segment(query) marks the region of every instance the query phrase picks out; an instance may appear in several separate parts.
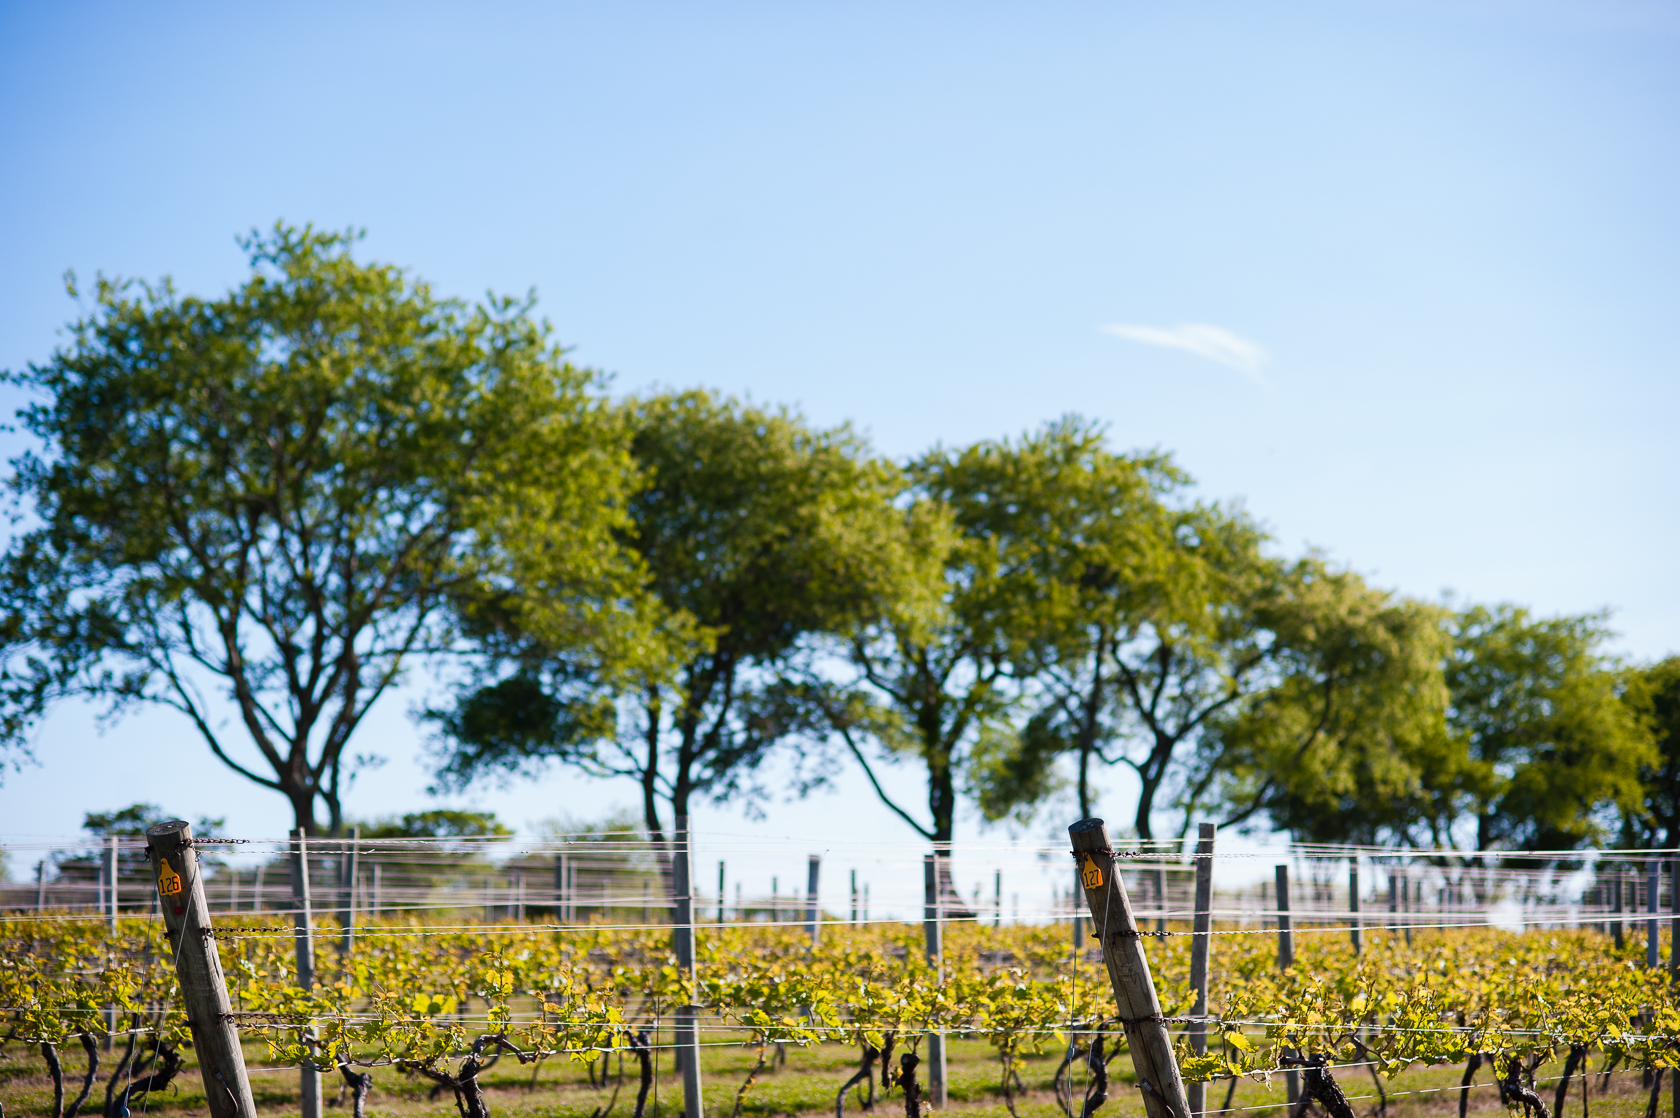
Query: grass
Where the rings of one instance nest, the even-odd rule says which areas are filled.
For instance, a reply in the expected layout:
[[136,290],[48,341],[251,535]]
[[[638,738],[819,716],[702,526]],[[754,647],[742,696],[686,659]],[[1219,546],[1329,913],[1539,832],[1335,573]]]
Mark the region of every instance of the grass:
[[[612,1095],[611,1087],[592,1086],[583,1064],[553,1058],[525,1068],[506,1058],[480,1077],[491,1111],[498,1118],[592,1118]],[[838,1087],[857,1069],[857,1050],[832,1044],[787,1051],[785,1066],[768,1065],[742,1107],[743,1118],[832,1115]],[[995,1050],[983,1041],[954,1039],[949,1043],[947,1113],[965,1118],[1008,1118]],[[1417,1068],[1384,1085],[1389,1095],[1386,1118],[1451,1118],[1457,1114],[1462,1067]],[[51,1113],[52,1087],[38,1051],[15,1042],[0,1048],[0,1098],[6,1118],[46,1118]],[[451,1095],[432,1098],[430,1083],[380,1067],[367,1108],[370,1118],[459,1118]],[[1649,1094],[1637,1072],[1621,1072],[1605,1087],[1596,1072],[1591,1079],[1590,1116],[1582,1102],[1580,1077],[1572,1082],[1566,1118],[1643,1118]],[[755,1061],[755,1051],[730,1042],[706,1047],[702,1061],[706,1113],[713,1118],[730,1118],[737,1089]],[[268,1066],[263,1046],[250,1042],[245,1054],[258,1109],[265,1118],[288,1118],[299,1113],[298,1071]],[[1050,1082],[1061,1056],[1047,1047],[1045,1054],[1025,1057],[1019,1072],[1028,1092],[1015,1095],[1018,1118],[1063,1118]],[[170,1090],[144,1103],[146,1114],[167,1118],[209,1115],[196,1064],[187,1052],[187,1065]],[[1285,1118],[1283,1077],[1277,1075],[1270,1084],[1241,1081],[1230,1105],[1242,1110],[1229,1118]],[[1109,1066],[1113,1081],[1101,1118],[1142,1118],[1144,1110],[1124,1053]],[[674,1118],[681,1113],[681,1085],[668,1051],[661,1051],[647,1118]],[[1378,1101],[1372,1079],[1364,1069],[1339,1070],[1338,1080],[1360,1118],[1377,1113]],[[1492,1118],[1504,1112],[1485,1067],[1469,1097],[1469,1114]],[[634,1062],[626,1059],[622,1086],[613,1109],[599,1118],[630,1118],[637,1088]],[[77,1094],[87,1064],[79,1046],[61,1052],[68,1098]],[[883,1095],[878,1085],[874,1118],[897,1118],[905,1112],[901,1092]],[[1540,1096],[1552,1105],[1560,1063],[1538,1072]],[[1208,1084],[1208,1106],[1214,1110],[1224,1103],[1228,1083]],[[105,1096],[102,1077],[82,1114],[98,1116]],[[329,1112],[335,1107],[340,1080],[324,1079]],[[846,1115],[859,1115],[853,1095],[847,1098]]]

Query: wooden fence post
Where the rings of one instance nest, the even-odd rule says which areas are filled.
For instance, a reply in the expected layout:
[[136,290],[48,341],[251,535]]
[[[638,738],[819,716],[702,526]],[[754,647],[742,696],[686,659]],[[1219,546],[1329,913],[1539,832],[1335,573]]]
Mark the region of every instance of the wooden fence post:
[[[924,855],[924,936],[927,960],[938,967],[940,981],[943,985],[942,937],[942,899],[940,890],[938,854]],[[934,1030],[928,1037],[928,1050],[925,1060],[929,1083],[930,1104],[936,1109],[943,1109],[947,1103],[947,1064],[943,1032]]]
[[820,875],[821,855],[813,854],[808,856],[808,873],[806,918],[807,932],[813,948],[819,943],[820,933],[819,880]]
[[[726,909],[725,905],[726,893],[726,861],[720,860],[718,864],[718,886],[717,921],[720,926],[726,921]],[[855,870],[854,872],[854,884],[855,882]]]
[[[1293,965],[1292,927],[1290,913],[1290,892],[1287,864],[1279,864],[1275,868],[1278,920],[1278,953],[1280,970],[1287,970]],[[1290,1067],[1285,1073],[1287,1100],[1292,1108],[1299,1098],[1299,1077],[1296,1069]]]
[[1156,994],[1148,962],[1103,820],[1092,818],[1073,824],[1069,829],[1073,852],[1079,864],[1081,885],[1102,952],[1149,1118],[1191,1118],[1190,1104]]
[[192,844],[191,826],[183,820],[173,820],[154,826],[147,831],[147,845],[168,939],[176,957],[176,970],[207,1097],[207,1105],[214,1118],[255,1118],[255,1106],[215,940],[200,868]]
[[[1199,1055],[1205,1055],[1207,1048],[1208,979],[1211,932],[1212,879],[1216,826],[1210,823],[1200,823],[1198,830],[1195,864],[1195,891],[1190,980],[1195,999],[1188,1034],[1192,1049]],[[1192,1113],[1200,1118],[1206,1111],[1204,1081],[1188,1084],[1187,1097]]]
[[1349,859],[1349,887],[1350,937],[1354,953],[1357,957],[1362,952],[1362,933],[1360,917],[1359,873],[1357,854]]
[[46,861],[42,858],[37,865],[37,886],[36,911],[44,911],[46,907]]
[[[294,920],[294,939],[297,983],[305,991],[312,989],[314,981],[314,962],[311,903],[306,832],[301,828],[292,830],[290,857]],[[300,1067],[300,1102],[301,1118],[322,1118],[322,1093],[319,1073],[312,1059]],[[306,1030],[306,1037],[314,1039],[313,1027]]]
[[675,1008],[675,1045],[682,1072],[685,1118],[703,1118],[700,1054],[697,1030],[695,946],[692,875],[692,837],[688,816],[678,816],[674,828],[673,873],[674,911],[673,944],[679,967],[686,975],[690,992],[689,1003]]

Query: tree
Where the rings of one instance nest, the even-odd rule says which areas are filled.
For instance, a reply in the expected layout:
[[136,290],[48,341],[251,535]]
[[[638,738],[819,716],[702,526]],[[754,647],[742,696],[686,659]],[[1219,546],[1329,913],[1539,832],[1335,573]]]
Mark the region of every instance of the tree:
[[[918,479],[948,508],[965,544],[969,567],[951,576],[954,611],[975,631],[983,657],[972,657],[965,679],[1011,681],[1013,714],[1026,716],[1019,729],[990,729],[980,736],[973,777],[983,809],[994,816],[1050,790],[1049,767],[1065,754],[1073,757],[1081,812],[1094,811],[1091,771],[1096,763],[1126,765],[1140,782],[1132,827],[1141,839],[1152,840],[1164,792],[1188,777],[1185,757],[1211,723],[1276,684],[1279,648],[1258,611],[1289,577],[1289,567],[1262,554],[1263,533],[1239,512],[1170,500],[1189,480],[1164,455],[1119,455],[1107,449],[1101,427],[1075,415],[1017,441],[982,442],[957,453],[930,456],[918,466]],[[984,658],[993,666],[991,678],[978,668]]]
[[1642,802],[1637,810],[1623,807],[1623,845],[1638,847],[1680,847],[1680,656],[1672,656],[1646,667],[1628,671],[1622,696],[1652,739],[1656,758],[1641,767]]
[[[0,742],[26,752],[29,730],[52,703],[73,697],[101,704],[110,715],[151,704],[184,714],[222,764],[288,798],[297,825],[314,831],[317,799],[338,831],[344,789],[357,761],[347,750],[360,724],[416,655],[459,652],[450,603],[520,579],[568,606],[577,640],[610,627],[633,570],[615,541],[630,483],[623,434],[592,390],[597,379],[567,364],[529,302],[493,298],[473,308],[441,298],[395,267],[354,262],[351,237],[283,226],[245,241],[253,276],[220,299],[183,298],[171,287],[99,280],[96,310],[73,326],[70,345],[9,379],[36,396],[19,417],[40,446],[13,462],[12,493],[36,526],[13,542],[0,567],[0,636],[4,650]],[[243,744],[222,732],[224,702],[244,734]],[[524,547],[516,564],[500,543],[513,537]]]
[[1464,750],[1446,726],[1448,696],[1441,666],[1451,646],[1442,609],[1372,588],[1355,575],[1310,558],[1297,564],[1271,597],[1256,604],[1255,619],[1271,637],[1270,683],[1214,716],[1199,739],[1185,799],[1190,806],[1202,800],[1225,813],[1225,826],[1260,819],[1304,842],[1414,842],[1417,824],[1432,819],[1440,803],[1438,789],[1465,770]]
[[[881,595],[835,646],[836,656],[807,656],[791,694],[804,706],[800,725],[814,738],[837,737],[865,775],[881,802],[941,852],[953,841],[958,794],[974,750],[991,748],[1005,726],[1010,703],[1007,636],[975,590],[986,581],[988,561],[983,549],[952,531],[948,509],[915,480],[900,498],[894,532],[905,541],[903,576],[890,593]],[[871,754],[890,763],[913,757],[926,773],[926,822],[887,794],[870,759]],[[926,468],[926,461],[912,464],[912,480]],[[942,878],[948,882],[949,866],[942,862]]]
[[1602,840],[1616,817],[1638,812],[1644,803],[1641,773],[1661,763],[1648,731],[1622,696],[1622,675],[1600,648],[1610,635],[1600,614],[1536,619],[1525,608],[1503,605],[1469,607],[1453,617],[1453,647],[1445,669],[1451,700],[1448,725],[1463,741],[1470,760],[1461,777],[1443,789],[1433,833],[1448,838],[1460,810],[1474,831],[1463,836],[1479,850],[1571,850]]
[[1019,731],[994,725],[977,741],[969,778],[983,813],[991,819],[1026,810],[1059,787],[1054,765],[1063,754],[1074,758],[1076,793],[1082,818],[1094,814],[1093,765],[1110,759],[1108,751],[1123,731],[1111,642],[1175,593],[1184,556],[1177,535],[1196,515],[1168,508],[1165,498],[1187,480],[1163,455],[1119,455],[1108,450],[1099,424],[1071,415],[1017,441],[986,441],[923,463],[921,475],[929,491],[949,509],[956,528],[985,559],[983,577],[965,581],[963,611],[1008,634],[997,642],[1011,650],[1013,683],[1024,690],[1030,713]]
[[663,843],[662,802],[674,816],[687,816],[698,795],[763,794],[754,779],[757,763],[798,725],[798,709],[782,680],[781,666],[813,634],[841,631],[893,586],[900,565],[888,502],[896,475],[846,428],[818,431],[787,411],[770,412],[697,391],[628,402],[633,454],[645,481],[631,501],[626,543],[640,559],[654,610],[641,658],[607,674],[562,653],[548,637],[539,600],[483,617],[492,657],[451,709],[436,713],[443,734],[442,781],[459,786],[486,772],[523,773],[557,760],[593,775],[636,780],[648,834]]

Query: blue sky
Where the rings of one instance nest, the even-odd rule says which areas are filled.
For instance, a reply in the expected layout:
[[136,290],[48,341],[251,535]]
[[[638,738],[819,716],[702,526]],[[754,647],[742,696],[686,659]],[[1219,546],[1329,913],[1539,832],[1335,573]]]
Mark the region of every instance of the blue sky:
[[[1244,501],[1291,553],[1311,545],[1405,593],[1520,601],[1546,613],[1611,608],[1623,653],[1645,659],[1680,650],[1680,440],[1676,353],[1680,10],[1668,3],[1454,3],[659,5],[2,5],[0,25],[0,368],[46,357],[75,309],[60,287],[64,270],[173,278],[186,291],[217,292],[243,273],[236,233],[280,219],[367,228],[365,255],[408,265],[450,294],[535,290],[576,360],[614,373],[618,388],[701,385],[800,407],[818,423],[853,422],[890,455],[1015,432],[1072,410],[1108,420],[1117,445],[1171,449],[1208,497]],[[175,741],[196,774],[209,764],[182,726],[150,716],[95,737],[88,712],[61,711],[42,732],[42,767],[0,785],[0,811],[17,831],[67,833],[86,808],[180,793],[181,782],[136,768],[124,741]],[[416,733],[399,701],[376,729],[395,763],[359,810],[388,810],[417,796]],[[281,805],[229,778],[195,774],[191,794],[274,834]],[[516,821],[614,795],[558,777],[497,799]],[[765,826],[814,823],[836,806],[777,810]],[[97,782],[67,793],[69,770]]]

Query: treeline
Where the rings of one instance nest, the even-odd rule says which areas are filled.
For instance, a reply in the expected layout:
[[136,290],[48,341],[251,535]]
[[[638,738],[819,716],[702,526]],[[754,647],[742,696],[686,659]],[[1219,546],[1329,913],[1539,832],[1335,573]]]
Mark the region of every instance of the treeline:
[[[1680,843],[1680,658],[1637,667],[1610,658],[1604,616],[1536,617],[1519,608],[1419,601],[1384,590],[1315,554],[1285,556],[1242,508],[1201,499],[1169,455],[1114,450],[1097,422],[1072,415],[1016,437],[886,461],[853,432],[696,390],[614,399],[602,377],[570,364],[529,300],[444,301],[401,269],[356,262],[350,237],[282,226],[249,240],[251,279],[217,300],[100,278],[90,310],[51,359],[7,376],[30,396],[18,419],[36,447],[14,461],[10,484],[25,519],[4,558],[0,736],[19,759],[40,716],[65,697],[92,700],[115,714],[145,703],[178,710],[224,765],[288,797],[299,825],[340,829],[348,784],[376,759],[352,748],[363,717],[417,660],[451,683],[428,713],[441,788],[561,766],[636,782],[650,833],[707,797],[749,804],[772,772],[804,794],[855,765],[908,827],[935,843],[950,840],[965,796],[989,819],[1024,818],[1049,798],[1071,795],[1088,815],[1100,785],[1138,789],[1132,828],[1142,838],[1175,837],[1191,816],[1286,829],[1303,840],[1567,850],[1611,840],[1640,845]],[[877,770],[912,763],[926,778],[922,803],[889,799]]]

